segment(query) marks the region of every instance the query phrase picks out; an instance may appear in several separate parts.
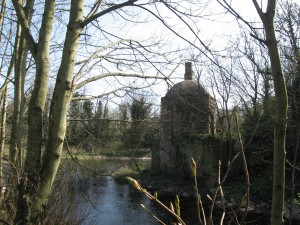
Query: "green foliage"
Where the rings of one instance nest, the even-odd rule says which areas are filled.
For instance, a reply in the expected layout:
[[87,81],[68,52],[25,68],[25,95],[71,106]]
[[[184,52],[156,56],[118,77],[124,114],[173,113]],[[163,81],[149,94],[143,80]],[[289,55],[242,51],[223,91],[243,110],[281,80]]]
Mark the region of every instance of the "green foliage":
[[[68,125],[67,135],[68,141],[71,146],[74,146],[79,144],[80,136],[82,133],[82,128],[80,123],[74,121],[70,121]],[[81,111],[81,103],[78,101],[71,101],[69,110],[70,118],[75,119],[80,119]],[[75,93],[74,95],[75,97],[79,95],[79,93]]]
[[143,148],[150,148],[154,143],[158,141],[159,137],[159,129],[157,125],[158,118],[151,118],[150,115],[152,107],[151,104],[147,103],[143,97],[139,99],[134,99],[129,107],[132,121],[130,128],[128,129],[124,139],[124,143],[125,147],[130,149]]
[[[150,116],[152,105],[147,103],[143,97],[138,100],[136,99],[131,102],[131,104],[125,103],[120,104],[119,108],[114,111],[109,108],[107,102],[105,103],[102,101],[93,102],[89,100],[81,101],[72,101],[69,110],[70,114],[69,119],[67,135],[69,146],[77,149],[76,153],[92,155],[103,154],[107,156],[130,156],[134,153],[134,155],[145,155],[145,150],[150,148],[155,143],[159,141],[159,125],[158,127],[159,118]],[[128,151],[128,149],[134,149],[134,152]],[[76,93],[75,96],[80,94]]]
[[245,112],[241,126],[241,132],[244,139],[244,142],[247,147],[247,149],[260,158],[264,158],[266,160],[273,160],[273,149],[274,141],[273,143],[274,135],[274,116],[275,112],[274,111],[275,99],[270,96],[268,104],[268,110],[263,109],[259,111],[260,115],[254,113],[253,108],[249,108],[247,112]]
[[[261,177],[253,177],[251,178],[251,182],[250,193],[251,201],[257,202],[264,201],[262,202],[267,202],[271,200],[272,198],[272,186],[272,180],[267,176],[263,176]],[[229,199],[232,198],[241,200],[241,203],[243,203],[245,184],[244,180],[240,180],[236,179],[238,180],[230,180],[223,186],[224,194],[228,200]]]
[[193,143],[197,142],[210,143],[220,143],[223,141],[224,137],[223,138],[220,134],[216,134],[213,136],[210,134],[201,134],[193,132],[187,131],[188,132],[183,132],[180,137],[177,138],[177,141],[183,143]]
[[112,125],[110,121],[109,120],[109,111],[108,106],[106,103],[103,107],[103,105],[101,101],[99,101],[98,104],[97,109],[93,118],[91,126],[90,131],[93,137],[93,142],[94,142],[99,146],[103,146],[105,145],[112,140]]
[[130,110],[131,118],[133,121],[143,120],[149,118],[149,117],[151,110],[151,104],[149,104],[146,102],[144,97],[139,98],[141,99],[134,99],[130,106]]
[[70,146],[74,146],[82,149],[91,153],[93,153],[96,146],[102,146],[111,140],[111,136],[112,132],[111,125],[110,121],[108,121],[109,112],[107,104],[104,107],[101,101],[98,101],[96,105],[91,100],[86,100],[82,102],[78,101],[72,101],[70,105],[70,115],[71,119],[68,125],[67,135]]
[[300,193],[297,193],[297,197],[295,198],[294,199],[294,204],[296,204],[300,206]]
[[93,116],[93,102],[92,102],[89,100],[85,100],[83,103],[82,109],[83,113],[82,111],[83,116],[81,117],[88,119],[88,118],[92,118]]

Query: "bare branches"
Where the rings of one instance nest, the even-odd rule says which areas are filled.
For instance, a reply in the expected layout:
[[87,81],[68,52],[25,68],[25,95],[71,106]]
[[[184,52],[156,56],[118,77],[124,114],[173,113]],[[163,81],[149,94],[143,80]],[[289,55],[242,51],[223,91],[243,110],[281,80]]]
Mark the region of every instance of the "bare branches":
[[255,7],[258,14],[263,21],[264,14],[262,10],[259,5],[258,6],[257,0],[252,0],[253,3]]
[[194,43],[189,40],[182,35],[169,25],[161,16],[156,14],[147,8],[141,5],[136,5],[146,11],[152,15],[157,19],[168,29],[174,34],[181,39],[198,50],[204,55],[213,63],[219,66],[214,58],[214,56],[208,48],[204,43],[198,36],[188,23],[182,19],[180,15],[171,7],[167,4],[168,3],[163,2],[182,22],[190,29],[195,36],[200,42],[207,52],[203,50],[198,46]]
[[[23,9],[23,7],[20,1],[18,0],[12,0],[12,2],[15,8],[19,21],[21,24],[24,31],[25,35],[28,45],[30,51],[34,58],[36,58],[37,44],[34,40],[34,39],[30,31],[29,23],[28,22],[27,17]],[[28,5],[32,5],[34,4],[34,0],[31,0],[27,1]],[[28,6],[27,8],[29,8]]]
[[165,80],[166,79],[165,77],[153,76],[146,76],[142,74],[134,73],[127,73],[117,72],[113,72],[111,73],[106,73],[99,75],[94,76],[85,80],[74,86],[75,89],[78,89],[89,83],[93,82],[100,79],[107,77],[118,77],[116,76],[125,77],[142,78],[147,79],[151,78],[152,79],[161,79]]
[[92,16],[96,13],[97,13],[98,10],[102,3],[102,0],[96,0],[94,4],[86,18],[90,18]]
[[261,44],[266,45],[266,41],[265,40],[258,37],[258,36],[251,33],[250,32],[250,36],[254,38],[260,42]]
[[137,181],[130,177],[126,177],[127,180],[134,188],[142,193],[148,198],[159,205],[161,207],[166,210],[169,214],[176,218],[180,224],[185,225],[185,223],[180,216],[176,214],[175,210],[171,209],[168,208],[168,207],[156,198],[158,197],[151,194],[145,189],[143,189],[139,183]]
[[250,183],[249,174],[248,170],[247,163],[244,151],[243,144],[239,127],[238,115],[239,114],[235,113],[235,120],[237,128],[238,139],[239,141],[239,149],[241,153],[244,170],[245,177],[246,181],[246,191],[245,195],[244,195],[246,199],[244,207],[245,207],[245,210],[243,216],[242,216],[240,224],[244,224],[244,220],[246,219],[249,205],[250,191]]
[[231,14],[237,19],[241,21],[247,25],[251,30],[255,30],[255,29],[251,24],[251,23],[244,19],[231,5],[231,4],[228,3],[227,0],[222,0],[222,3],[221,0],[217,0],[218,3],[223,7]]
[[125,2],[124,2],[120,4],[114,5],[96,14],[91,15],[91,16],[86,19],[80,24],[82,28],[83,28],[90,23],[95,20],[101,17],[102,16],[112,12],[123,7],[133,5],[135,5],[133,4],[139,0],[130,0]]
[[125,91],[129,89],[130,88],[122,87],[121,88],[115,89],[112,91],[103,93],[99,95],[95,96],[76,96],[71,99],[74,100],[88,100],[99,99],[105,96],[111,95],[112,94],[117,95],[117,92],[120,91]]

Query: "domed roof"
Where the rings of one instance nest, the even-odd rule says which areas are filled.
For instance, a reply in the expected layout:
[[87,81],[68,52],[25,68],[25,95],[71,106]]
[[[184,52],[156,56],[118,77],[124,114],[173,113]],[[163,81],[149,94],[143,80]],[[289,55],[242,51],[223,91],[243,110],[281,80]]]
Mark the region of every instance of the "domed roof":
[[201,97],[209,95],[209,94],[201,84],[200,84],[195,80],[185,80],[181,82],[176,84],[169,90],[165,96],[165,97],[170,98],[174,98],[179,96],[190,95],[194,96],[195,97]]

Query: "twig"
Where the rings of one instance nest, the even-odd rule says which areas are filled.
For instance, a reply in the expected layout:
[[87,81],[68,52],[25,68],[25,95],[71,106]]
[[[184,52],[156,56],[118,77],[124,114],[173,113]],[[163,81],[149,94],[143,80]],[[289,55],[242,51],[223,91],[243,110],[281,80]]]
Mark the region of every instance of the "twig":
[[109,174],[101,174],[89,167],[79,162],[80,161],[76,159],[71,152],[69,148],[69,146],[67,140],[65,139],[66,148],[68,153],[73,161],[82,167],[86,168],[87,169],[100,176],[112,176],[112,174],[113,172]]
[[297,140],[295,149],[294,154],[294,158],[292,168],[292,184],[291,197],[290,202],[291,200],[290,217],[289,225],[292,225],[293,218],[292,220],[293,214],[294,197],[295,193],[295,180],[296,166],[298,155],[299,145],[300,139],[300,135],[299,124],[297,127]]
[[225,216],[225,202],[224,195],[221,183],[221,161],[219,161],[218,177],[218,185],[220,192],[222,204],[222,208],[223,210],[220,222],[220,225],[223,225],[223,223]]
[[[206,217],[205,212],[203,208],[201,197],[199,193],[197,181],[197,176],[196,172],[197,166],[195,161],[192,157],[193,169],[192,167],[193,171],[194,183],[194,188],[196,196],[197,202],[197,213],[198,219],[200,223],[206,225]],[[202,211],[203,221],[203,223],[201,217],[201,213]]]
[[141,203],[141,207],[148,213],[152,216],[159,222],[164,225],[167,225],[162,221],[152,212],[148,209],[142,204]]
[[250,185],[250,181],[249,176],[246,159],[244,152],[243,145],[241,137],[240,128],[239,130],[238,116],[236,112],[235,113],[235,120],[237,129],[239,144],[240,151],[242,156],[243,165],[246,181],[246,199],[245,210],[240,222],[240,224],[243,224],[247,216],[248,209],[249,205]]
[[164,204],[158,200],[158,199],[141,187],[141,185],[134,179],[130,177],[126,177],[126,178],[133,187],[144,194],[145,194],[145,196],[159,205],[163,208],[170,214],[176,218],[181,225],[186,225],[184,221],[174,212],[170,209]]

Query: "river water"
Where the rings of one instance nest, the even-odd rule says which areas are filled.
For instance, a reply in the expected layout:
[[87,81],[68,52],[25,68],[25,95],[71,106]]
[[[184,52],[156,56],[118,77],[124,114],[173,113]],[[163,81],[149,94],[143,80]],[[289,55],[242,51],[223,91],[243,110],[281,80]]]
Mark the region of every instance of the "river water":
[[[158,216],[167,219],[160,208],[141,193],[140,193],[128,184],[114,179],[112,176],[107,176],[105,175],[117,170],[122,170],[135,165],[129,160],[107,159],[91,159],[87,160],[81,160],[80,162],[94,170],[99,174],[94,173],[78,165],[74,166],[72,162],[72,181],[74,198],[76,198],[79,205],[79,211],[84,212],[87,216],[83,223],[85,225],[93,224],[114,225],[149,225],[160,224],[149,214],[143,210],[140,204],[144,204],[147,208]],[[144,160],[137,162],[141,168],[146,168],[150,167],[150,160]],[[66,166],[70,169],[70,165]],[[69,162],[65,163],[66,164],[71,164]]]
[[[84,221],[80,224],[87,225],[156,225],[161,224],[151,215],[141,208],[142,204],[164,222],[169,225],[173,219],[164,210],[141,193],[136,190],[126,182],[121,182],[109,175],[111,172],[125,170],[134,167],[132,160],[118,159],[89,159],[80,161],[83,165],[87,166],[97,172],[97,174],[69,160],[63,161],[60,174],[68,174],[64,176],[60,183],[71,188],[66,190],[63,196],[67,204],[71,201],[75,200],[76,210],[76,214],[80,217],[85,217]],[[197,217],[195,199],[180,197],[181,214],[187,225],[196,224]],[[269,224],[268,219],[261,215],[250,215],[249,221],[256,222],[251,224]],[[150,168],[150,160],[141,160],[137,162],[141,169]],[[230,214],[224,220],[230,220],[236,216],[235,212]],[[220,209],[214,215],[217,219],[222,217]],[[163,199],[169,207],[169,202],[175,199]],[[65,187],[60,187],[60,191],[54,192],[60,194]],[[67,194],[72,195],[66,198]],[[61,210],[65,210],[63,205]]]

